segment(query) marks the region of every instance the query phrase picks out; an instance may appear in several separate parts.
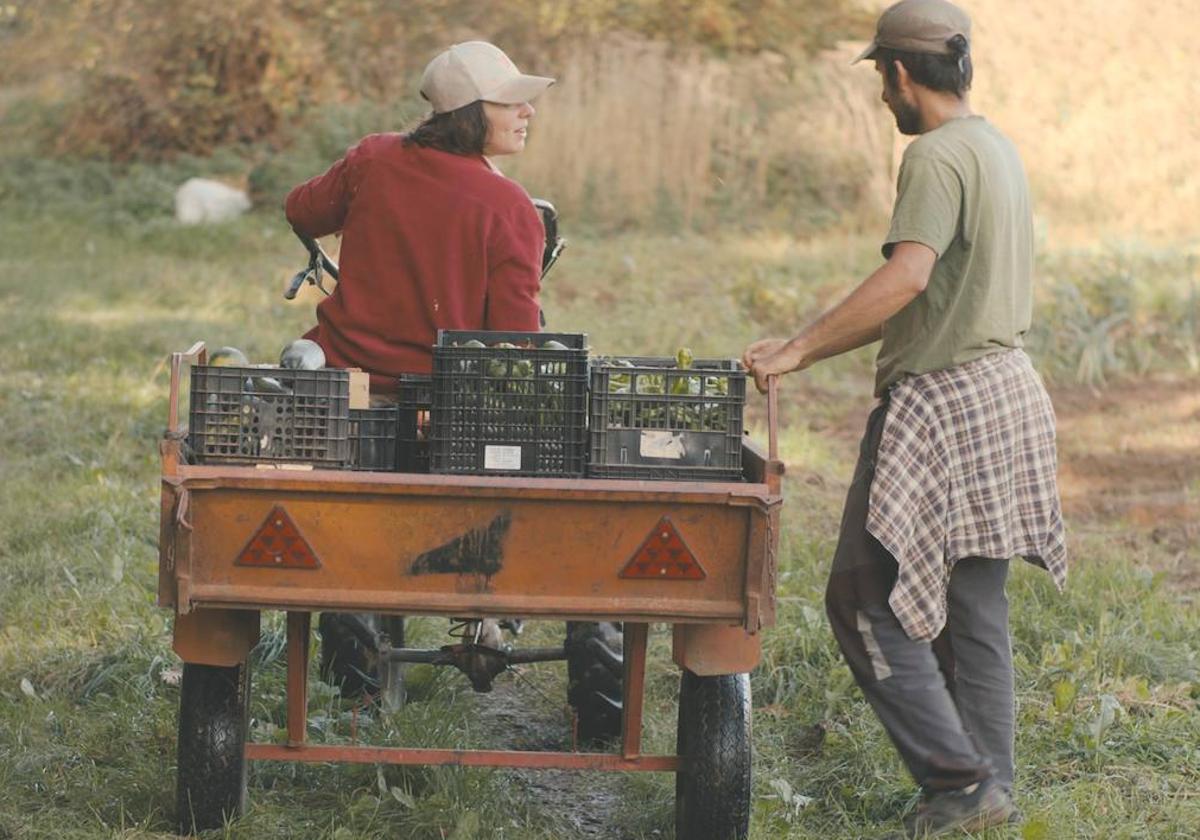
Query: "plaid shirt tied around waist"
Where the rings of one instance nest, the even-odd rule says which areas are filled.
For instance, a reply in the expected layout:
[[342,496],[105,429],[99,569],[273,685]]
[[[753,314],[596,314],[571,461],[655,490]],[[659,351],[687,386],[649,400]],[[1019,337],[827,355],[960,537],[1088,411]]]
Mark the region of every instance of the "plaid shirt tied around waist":
[[891,553],[898,563],[898,576],[888,602],[908,636],[915,640],[933,640],[946,624],[946,590],[954,561],[968,557],[1006,559],[1019,556],[1048,570],[1061,591],[1067,574],[1065,537],[1058,490],[1054,412],[1041,379],[1023,350],[1006,350],[948,369],[907,377],[889,389],[887,413],[870,492],[867,530]]

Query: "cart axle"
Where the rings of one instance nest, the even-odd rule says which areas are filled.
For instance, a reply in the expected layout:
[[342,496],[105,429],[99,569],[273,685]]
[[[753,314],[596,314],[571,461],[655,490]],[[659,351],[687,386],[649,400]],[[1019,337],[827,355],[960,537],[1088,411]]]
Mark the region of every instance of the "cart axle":
[[380,659],[389,659],[395,662],[402,662],[438,665],[456,665],[455,657],[460,653],[457,648],[482,648],[504,657],[509,664],[527,664],[537,662],[558,661],[567,660],[566,650],[562,647],[500,650],[484,646],[466,645],[457,645],[434,649],[397,648],[380,650]]
[[384,645],[380,647],[379,654],[381,661],[429,664],[440,666],[454,666],[467,675],[475,691],[479,693],[491,692],[494,678],[516,664],[564,660],[568,657],[564,648],[513,649],[507,648],[498,649],[485,645],[468,643],[445,646],[439,649],[391,648]]

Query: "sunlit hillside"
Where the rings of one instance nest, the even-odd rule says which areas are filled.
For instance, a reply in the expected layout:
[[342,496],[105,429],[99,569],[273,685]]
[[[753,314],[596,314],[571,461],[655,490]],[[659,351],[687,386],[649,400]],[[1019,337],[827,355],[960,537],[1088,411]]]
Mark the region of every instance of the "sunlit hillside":
[[[834,226],[875,230],[888,211],[900,142],[878,97],[878,82],[869,65],[848,66],[883,2],[876,0],[663,4],[642,0],[597,0],[576,6],[518,0],[504,9],[457,0],[392,3],[376,0],[243,0],[175,7],[169,15],[153,14],[155,0],[49,0],[0,7],[0,148],[115,158],[168,159],[178,151],[201,155],[242,142],[246,170],[270,164],[281,150],[297,160],[300,173],[323,166],[356,128],[383,130],[400,127],[421,114],[414,81],[428,57],[447,41],[478,37],[498,39],[529,70],[558,76],[559,84],[541,100],[528,152],[505,167],[537,192],[553,196],[570,215],[608,225],[716,227],[742,223],[805,235]],[[976,106],[1018,141],[1034,182],[1043,229],[1057,243],[1147,240],[1188,245],[1200,214],[1200,82],[1200,5],[1194,0],[1082,0],[972,0],[963,4],[975,18]],[[264,183],[271,203],[295,171]],[[363,118],[362,105],[386,109]],[[348,39],[359,45],[351,57],[343,48]]]
[[975,103],[1019,143],[1037,188],[1043,215],[1078,235],[1089,230],[1106,237],[1161,235],[1196,239],[1200,206],[1200,75],[1195,71],[1200,59],[1200,4],[1192,0],[1163,0],[1151,4],[1129,0],[975,0],[967,5],[976,21],[975,45],[978,62]]

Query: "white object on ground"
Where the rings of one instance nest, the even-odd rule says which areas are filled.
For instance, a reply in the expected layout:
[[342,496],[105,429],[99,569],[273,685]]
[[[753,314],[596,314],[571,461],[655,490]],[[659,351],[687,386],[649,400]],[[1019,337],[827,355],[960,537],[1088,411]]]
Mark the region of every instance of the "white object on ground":
[[245,192],[217,181],[201,178],[191,178],[182,184],[175,192],[175,215],[178,222],[185,224],[192,224],[223,221],[236,218],[251,208],[251,201]]

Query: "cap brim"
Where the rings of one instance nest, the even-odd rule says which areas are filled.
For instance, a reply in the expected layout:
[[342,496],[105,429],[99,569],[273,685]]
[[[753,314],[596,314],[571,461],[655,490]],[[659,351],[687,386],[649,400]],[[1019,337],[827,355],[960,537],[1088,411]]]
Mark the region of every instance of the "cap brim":
[[534,100],[556,81],[552,78],[527,75],[521,75],[507,81],[494,91],[484,93],[480,98],[485,101],[501,104],[518,104]]
[[850,64],[855,64],[861,61],[871,58],[879,48],[878,42],[874,38],[868,45]]

